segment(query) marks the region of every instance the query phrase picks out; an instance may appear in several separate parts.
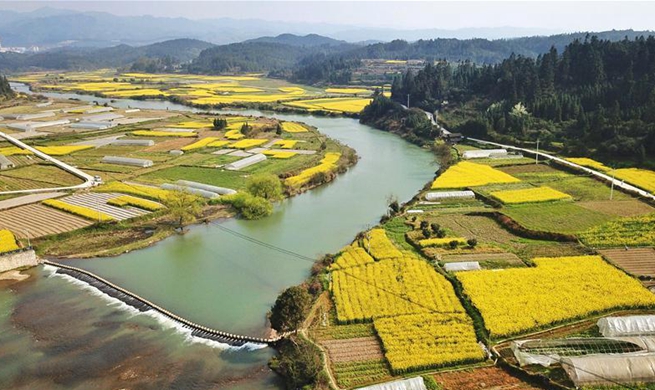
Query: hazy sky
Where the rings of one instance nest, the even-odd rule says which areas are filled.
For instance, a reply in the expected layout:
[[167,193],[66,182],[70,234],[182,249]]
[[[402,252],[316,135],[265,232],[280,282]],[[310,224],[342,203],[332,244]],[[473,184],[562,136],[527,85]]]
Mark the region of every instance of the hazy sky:
[[504,2],[486,1],[436,1],[426,2],[370,1],[213,1],[198,2],[164,1],[56,1],[0,1],[0,9],[10,9],[18,11],[29,11],[45,6],[83,11],[102,11],[120,15],[147,15],[173,17],[184,17],[193,19],[227,17],[241,19],[260,19],[281,21],[338,24],[374,27],[388,27],[402,29],[438,28],[451,29],[474,27],[529,27],[547,29],[555,31],[576,31],[626,29],[655,30],[655,2],[561,1],[508,1]]

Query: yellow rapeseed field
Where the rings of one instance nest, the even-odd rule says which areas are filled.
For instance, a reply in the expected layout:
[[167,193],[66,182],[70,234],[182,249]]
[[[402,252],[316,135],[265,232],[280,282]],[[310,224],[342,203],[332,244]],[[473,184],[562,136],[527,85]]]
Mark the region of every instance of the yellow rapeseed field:
[[306,183],[315,175],[322,172],[330,172],[337,167],[336,163],[337,163],[342,154],[333,152],[328,152],[322,160],[320,164],[316,166],[303,170],[300,174],[288,178],[284,181],[288,186],[295,187],[300,187]]
[[5,155],[3,156],[22,155],[31,155],[32,153],[30,151],[13,146],[9,147],[0,148],[0,154]]
[[636,168],[626,168],[624,169],[618,169],[614,171],[615,177],[652,193],[655,193],[655,172],[648,170]]
[[116,181],[99,186],[95,191],[102,192],[116,192],[162,201],[168,198],[171,193],[170,191],[154,187],[135,184],[128,184]]
[[145,210],[152,211],[156,211],[164,208],[164,206],[156,202],[128,195],[124,195],[119,197],[110,199],[107,202],[108,204],[120,207],[131,206],[137,207]]
[[443,238],[435,238],[423,239],[418,242],[421,247],[435,247],[446,246],[450,244],[450,242],[455,241],[460,245],[466,245],[468,241],[464,238],[458,237],[447,237]]
[[172,126],[170,127],[189,129],[195,129],[210,128],[214,125],[210,122],[190,121],[184,121],[186,122],[181,122],[170,125]]
[[462,161],[449,168],[434,181],[431,188],[434,189],[449,189],[470,187],[501,183],[515,183],[521,181],[510,175],[486,165],[474,163],[466,161]]
[[20,249],[18,245],[15,237],[11,231],[7,230],[0,230],[0,254],[13,251]]
[[580,240],[588,246],[597,247],[647,246],[655,246],[655,213],[643,216],[627,217],[612,221],[593,227],[579,235]]
[[168,96],[168,93],[158,89],[150,88],[145,88],[143,89],[127,90],[107,92],[108,95],[116,97],[127,97],[148,96]]
[[537,187],[522,189],[510,190],[506,190],[491,192],[490,195],[503,203],[508,204],[533,203],[538,202],[544,202],[560,200],[572,200],[572,197],[569,195],[546,186],[540,186],[542,187]]
[[[200,139],[200,140],[193,143],[185,146],[180,149],[183,151],[188,151],[202,148],[210,146],[215,142],[219,141],[219,138],[215,137],[205,137],[207,138]],[[224,141],[222,142],[226,142],[228,141]]]
[[275,151],[267,150],[262,153],[273,158],[280,159],[287,159],[292,157],[296,155],[297,154],[296,152],[282,151]]
[[376,260],[380,260],[394,258],[402,258],[402,254],[391,241],[386,234],[385,229],[372,229],[366,234],[362,244]]
[[308,132],[307,128],[301,124],[300,123],[292,122],[282,122],[282,127],[284,131],[291,133],[297,133]]
[[331,271],[332,270],[344,269],[353,267],[360,266],[374,262],[374,260],[366,251],[366,250],[353,244],[343,248],[340,255],[330,267]]
[[560,322],[568,321],[613,309],[626,308],[651,307],[655,306],[655,296],[642,286],[639,282],[603,261],[600,256],[578,256],[576,257],[542,258],[533,259],[537,268],[516,268],[500,270],[486,270],[458,273],[457,277],[462,283],[465,292],[480,311],[491,336],[498,337],[518,334]]
[[54,156],[58,156],[67,155],[76,152],[80,151],[94,148],[94,145],[69,145],[67,146],[37,146],[36,149],[46,154]]
[[281,140],[274,143],[273,146],[282,148],[283,149],[291,149],[295,146],[298,141],[294,140]]
[[230,130],[225,133],[225,137],[230,140],[237,140],[241,139],[245,137],[240,131],[241,130],[238,129],[234,130]]
[[95,221],[105,222],[114,220],[114,218],[109,215],[87,207],[75,205],[72,205],[56,199],[48,199],[43,201],[43,205],[44,204],[57,209]]
[[337,314],[337,320],[341,323],[366,322],[374,318],[419,313],[465,313],[455,293],[453,287],[443,276],[438,274],[427,262],[408,256],[389,260],[384,260],[362,266],[336,270],[332,274],[332,288]]
[[286,105],[294,107],[303,108],[311,111],[320,110],[351,113],[358,113],[373,100],[369,98],[354,98],[325,98],[295,101],[283,103]]
[[150,137],[194,137],[198,134],[190,132],[160,131],[142,130],[132,131],[132,135]]
[[612,169],[599,162],[589,158],[579,157],[581,158],[566,158],[567,161],[583,166],[597,170],[603,172],[607,172]]
[[228,145],[232,142],[230,141],[222,140],[218,140],[212,142],[207,145],[209,147],[213,147],[220,148]]
[[266,139],[242,139],[230,145],[231,148],[242,149],[246,149],[261,145],[269,141]]
[[478,344],[471,319],[464,313],[454,313],[424,314],[416,314],[379,318],[374,318],[374,327],[383,344],[386,357],[394,374],[399,375],[409,371],[424,370],[452,365],[477,362],[485,360],[485,354]]

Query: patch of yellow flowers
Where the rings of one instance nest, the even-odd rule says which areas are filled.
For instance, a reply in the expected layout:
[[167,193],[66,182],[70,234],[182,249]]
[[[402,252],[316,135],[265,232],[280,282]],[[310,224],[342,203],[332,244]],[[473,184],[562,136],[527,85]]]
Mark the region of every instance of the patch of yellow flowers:
[[230,145],[231,148],[242,149],[246,149],[261,145],[269,141],[266,139],[243,139],[241,140],[236,142]]
[[282,129],[287,132],[291,133],[295,133],[308,132],[307,128],[299,123],[293,122],[282,122]]
[[634,168],[626,168],[624,169],[619,169],[615,170],[614,174],[616,178],[623,180],[627,182],[643,189],[652,193],[655,193],[655,172],[649,170]]
[[398,375],[411,371],[431,369],[451,365],[476,362],[484,360],[485,354],[476,341],[476,337],[471,319],[464,313],[442,313],[438,314],[415,314],[374,319],[374,326],[384,346],[385,354],[394,374]]
[[374,259],[362,248],[355,245],[350,245],[344,248],[343,247],[341,254],[336,260],[330,267],[331,271],[332,270],[344,269],[363,265],[373,263]]
[[389,239],[384,229],[372,229],[364,236],[363,245],[375,259],[380,260],[397,258],[401,258],[404,256]]
[[12,232],[8,230],[0,230],[0,253],[4,253],[14,251],[20,249]]
[[506,204],[511,204],[530,203],[554,201],[559,200],[572,200],[571,196],[565,193],[556,190],[546,186],[540,186],[542,187],[537,187],[521,189],[496,191],[490,193],[491,196]]
[[421,247],[435,247],[446,246],[450,244],[450,242],[455,241],[460,245],[467,245],[467,239],[459,237],[448,237],[444,238],[435,238],[423,239],[418,242]]
[[[372,320],[376,331],[383,343],[385,355],[395,375],[410,371],[434,368],[449,365],[484,360],[484,354],[478,345],[472,322],[465,312],[451,284],[427,263],[410,254],[402,254],[388,238],[382,229],[375,229],[368,234],[371,239],[371,249],[375,246],[378,254],[383,253],[384,260],[376,261],[366,253],[367,241],[360,247],[355,243],[345,248],[340,256],[332,266],[332,282],[331,289],[337,312],[337,321],[341,323],[367,322]],[[399,257],[386,257],[390,253],[395,253]]]
[[114,181],[97,187],[96,192],[115,192],[127,194],[158,200],[164,200],[171,195],[170,191],[154,187],[135,184],[128,184],[116,181]]
[[466,161],[462,161],[448,169],[435,180],[432,185],[432,189],[448,189],[472,187],[492,184],[509,183],[515,183],[520,181],[520,180],[508,174],[487,165],[478,164]]
[[561,322],[569,321],[613,309],[647,307],[655,307],[655,296],[643,287],[639,282],[608,264],[599,256],[579,256],[575,257],[540,258],[534,259],[537,268],[518,268],[499,270],[470,271],[457,274],[457,278],[461,281],[465,292],[482,314],[487,328],[492,336],[498,337],[518,334]]
[[120,207],[131,206],[150,211],[156,211],[164,208],[164,206],[156,202],[128,195],[125,195],[118,197],[107,200],[107,204]]
[[338,166],[336,164],[342,155],[340,153],[332,152],[328,152],[322,160],[320,164],[316,166],[304,170],[299,174],[288,178],[284,181],[288,186],[295,187],[299,187],[303,185],[308,182],[315,175],[322,172],[330,172]]
[[68,204],[68,203],[55,199],[49,199],[42,202],[44,204],[53,208],[63,211],[88,219],[101,222],[112,221],[115,219],[109,215],[87,207]]
[[612,169],[599,162],[589,158],[581,157],[579,158],[566,158],[566,160],[572,163],[576,164],[597,170],[602,172],[606,172]]
[[94,145],[70,145],[68,146],[37,146],[36,149],[46,154],[54,156],[58,156],[67,155],[76,152],[80,151],[94,148]]
[[138,136],[155,137],[195,137],[197,133],[190,132],[160,131],[142,130],[132,131],[132,135]]
[[655,246],[655,214],[648,214],[650,215],[623,218],[595,226],[579,235],[580,240],[588,246],[599,247],[634,246]]

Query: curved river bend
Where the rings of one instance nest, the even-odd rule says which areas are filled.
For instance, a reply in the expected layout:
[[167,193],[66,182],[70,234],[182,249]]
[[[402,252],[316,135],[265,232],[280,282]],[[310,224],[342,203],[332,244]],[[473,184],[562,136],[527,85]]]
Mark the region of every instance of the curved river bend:
[[[66,263],[89,270],[190,320],[210,327],[240,334],[261,335],[265,330],[265,316],[277,295],[284,288],[301,282],[307,277],[311,263],[269,249],[234,236],[211,224],[193,227],[187,235],[171,237],[152,247],[113,258],[81,259]],[[271,217],[256,221],[248,221],[232,219],[219,222],[222,226],[247,236],[313,258],[325,253],[337,251],[352,240],[356,233],[377,222],[386,209],[387,199],[391,194],[406,202],[427,182],[432,178],[437,167],[430,152],[410,144],[394,135],[373,129],[349,118],[331,118],[241,110],[224,112],[269,116],[290,121],[301,121],[316,127],[323,133],[354,148],[361,160],[346,173],[338,177],[333,183],[281,202]],[[101,298],[73,292],[76,288],[58,278],[37,278],[21,293],[8,300],[19,301],[23,298],[50,294],[54,297],[66,296],[72,306],[82,309],[88,306],[106,315]],[[220,378],[224,369],[234,375],[234,369],[246,378],[249,372],[260,370],[272,353],[270,349],[254,351],[222,351],[214,348]],[[279,388],[270,372],[251,379],[235,380],[233,385],[222,385],[221,388],[247,388],[252,389]],[[168,102],[119,100],[110,103],[114,106],[192,111],[187,107]],[[152,343],[164,343],[172,354],[192,353],[175,346],[183,337],[150,336]],[[88,101],[106,101],[92,96],[64,94],[45,94],[57,98],[72,97]],[[132,316],[131,321],[155,321],[145,316]],[[36,352],[25,346],[27,352]],[[0,351],[0,368],[3,355]]]

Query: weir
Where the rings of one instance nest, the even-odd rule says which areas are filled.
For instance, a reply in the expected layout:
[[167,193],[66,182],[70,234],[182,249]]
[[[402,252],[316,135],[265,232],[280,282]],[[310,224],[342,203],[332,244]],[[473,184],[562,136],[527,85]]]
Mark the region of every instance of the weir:
[[279,341],[288,335],[288,333],[272,338],[263,338],[248,336],[234,334],[206,327],[195,323],[177,315],[153,303],[90,272],[82,269],[46,260],[42,263],[57,268],[56,272],[70,276],[89,284],[106,294],[121,301],[126,304],[142,312],[153,310],[178,323],[185,328],[191,330],[193,336],[215,341],[237,347],[240,347],[248,343],[264,344],[271,345]]

